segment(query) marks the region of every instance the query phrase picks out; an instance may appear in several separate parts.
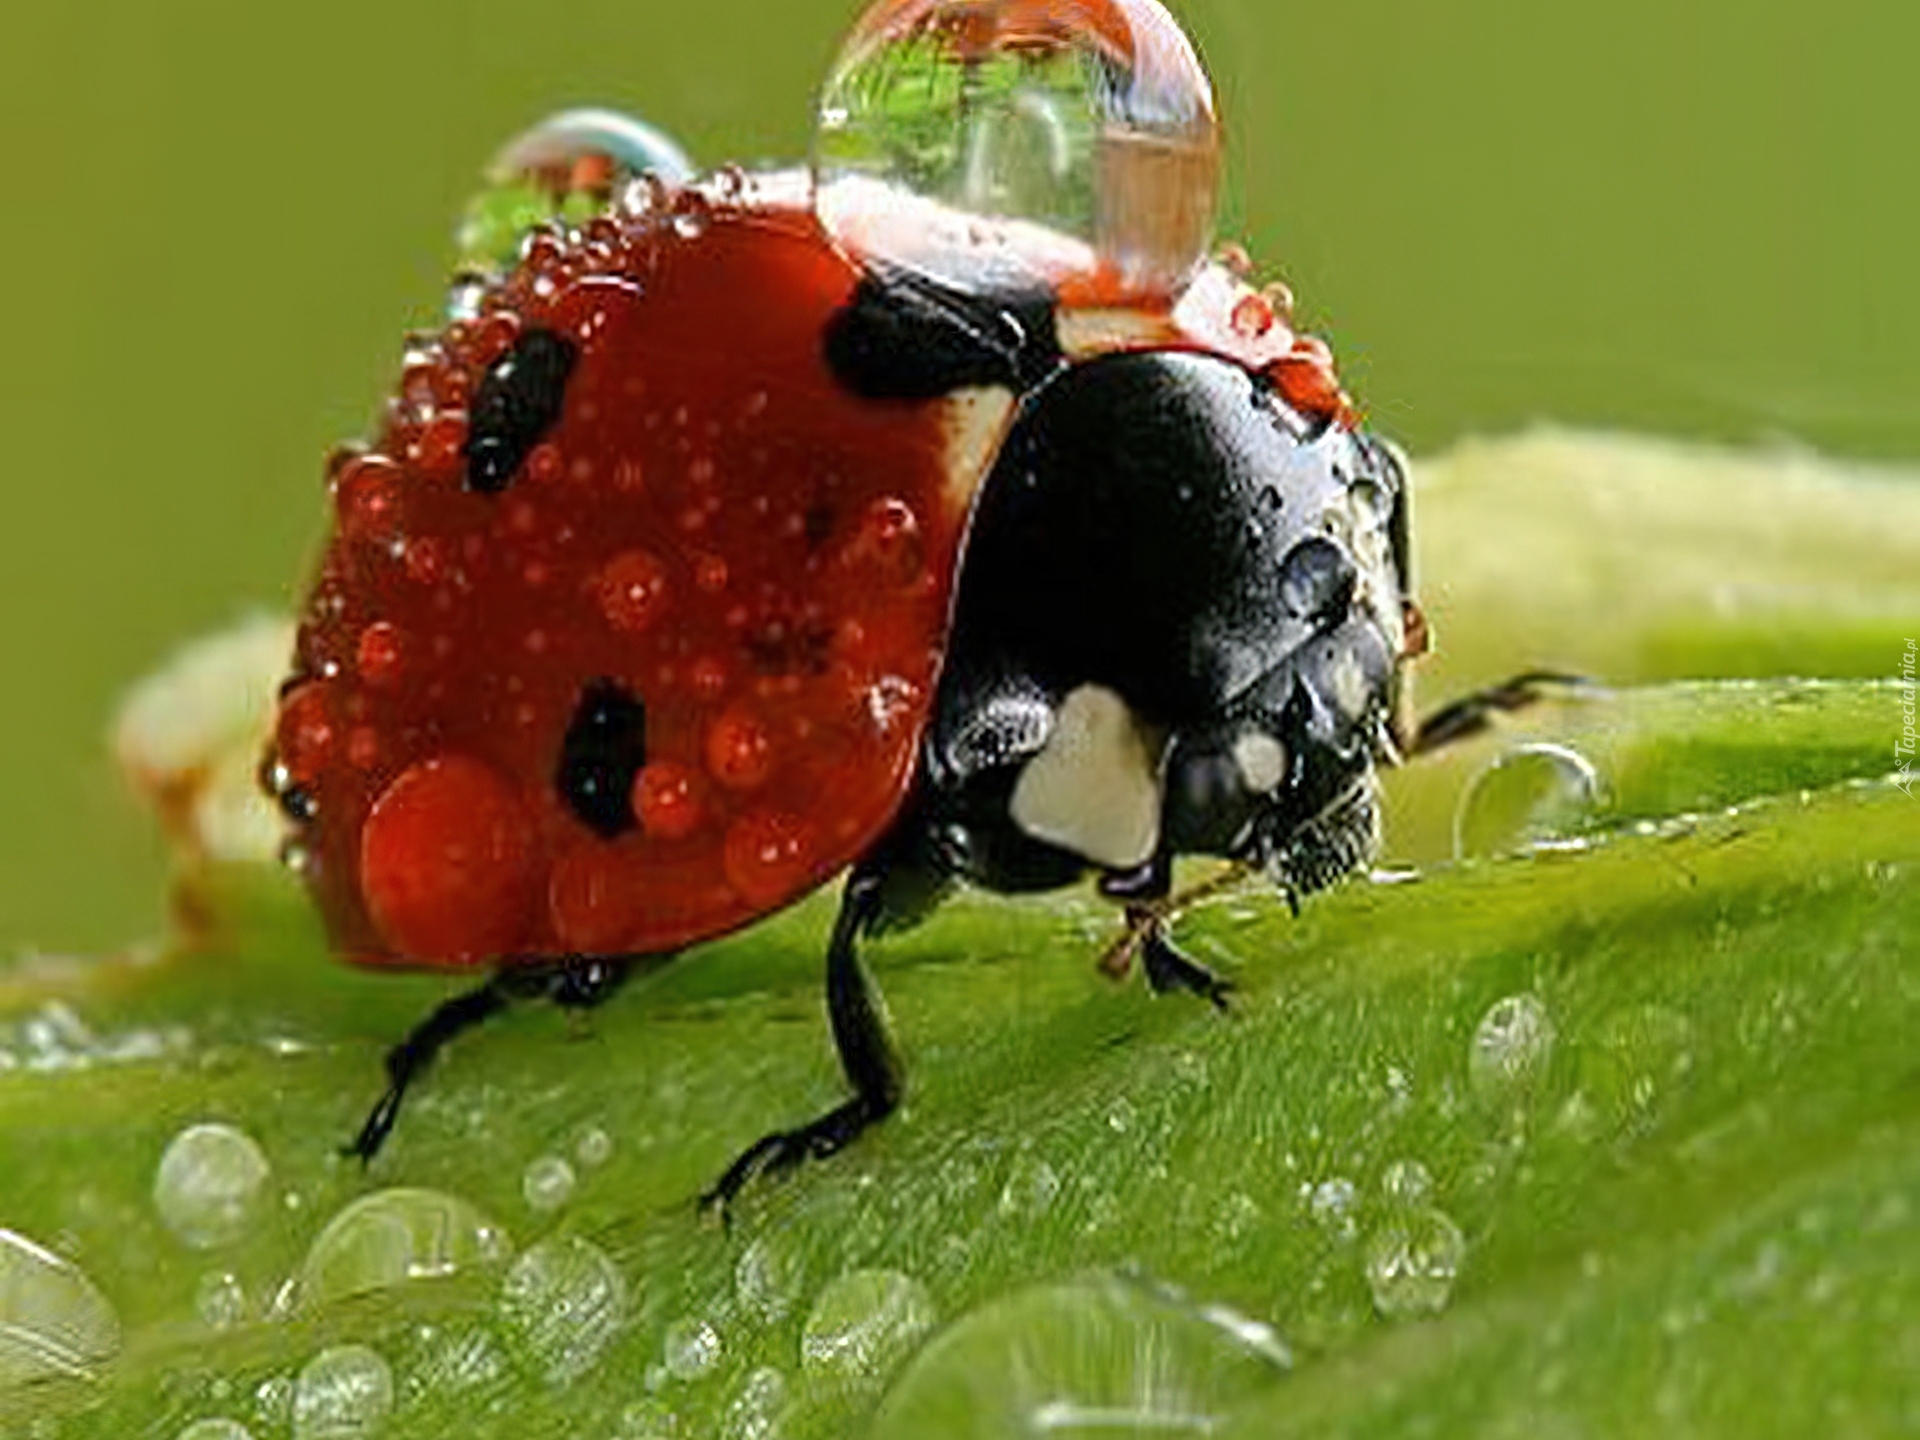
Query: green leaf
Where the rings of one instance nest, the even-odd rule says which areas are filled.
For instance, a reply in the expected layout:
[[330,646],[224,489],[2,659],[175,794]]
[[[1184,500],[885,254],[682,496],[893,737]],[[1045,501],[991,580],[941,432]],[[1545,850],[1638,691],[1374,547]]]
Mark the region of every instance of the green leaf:
[[[912,1070],[906,1109],[844,1155],[748,1192],[726,1230],[699,1217],[693,1199],[745,1143],[841,1098],[817,992],[828,896],[686,958],[575,1026],[548,1010],[515,1012],[453,1048],[419,1086],[391,1145],[368,1173],[337,1155],[378,1089],[381,1050],[454,986],[446,980],[355,973],[333,963],[300,894],[280,877],[240,867],[199,877],[195,909],[215,924],[188,953],[0,971],[0,1224],[67,1258],[114,1307],[125,1338],[104,1362],[53,1322],[76,1315],[73,1286],[26,1314],[19,1268],[0,1270],[1,1372],[26,1341],[76,1368],[0,1394],[0,1435],[175,1435],[196,1419],[226,1415],[259,1437],[291,1435],[296,1376],[336,1346],[367,1346],[392,1382],[384,1436],[548,1436],[743,1435],[1005,1435],[1008,1414],[1060,1434],[1885,1433],[1920,1422],[1920,1075],[1912,1039],[1920,1030],[1920,810],[1889,779],[1902,692],[1886,680],[1664,684],[1556,702],[1392,778],[1390,868],[1307,901],[1299,918],[1256,884],[1199,903],[1179,923],[1178,943],[1238,986],[1231,1014],[1093,973],[1114,917],[1086,894],[1019,902],[968,896],[872,953]],[[169,1228],[153,1196],[163,1153],[193,1125],[243,1130],[272,1166],[265,1183],[232,1199],[238,1239],[198,1251]],[[1452,860],[1460,807],[1522,773],[1517,745],[1583,756],[1599,780],[1590,798],[1546,806],[1527,790],[1469,818],[1473,858]],[[305,1435],[328,1394],[348,1408],[380,1393],[369,1354],[350,1349],[307,1375]],[[1628,604],[1588,655],[1638,653],[1694,591],[1677,581],[1673,606]],[[1443,634],[1466,671],[1512,653],[1460,590]],[[1887,538],[1826,562],[1829,599],[1899,578]],[[1484,524],[1453,535],[1509,536],[1511,493],[1493,485]],[[1543,637],[1574,618],[1551,589],[1528,623]],[[1857,516],[1880,496],[1840,487],[1826,505]],[[1632,518],[1653,554],[1673,553],[1644,509]],[[446,1272],[354,1293],[409,1266]]]

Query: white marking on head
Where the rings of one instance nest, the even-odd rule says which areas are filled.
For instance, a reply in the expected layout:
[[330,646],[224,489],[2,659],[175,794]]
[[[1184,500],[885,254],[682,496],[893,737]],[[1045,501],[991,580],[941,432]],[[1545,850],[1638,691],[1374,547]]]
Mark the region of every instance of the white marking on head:
[[1286,747],[1279,739],[1264,731],[1250,729],[1241,734],[1234,742],[1232,756],[1243,785],[1254,794],[1270,794],[1279,788],[1287,776],[1289,757]]
[[1084,685],[1067,694],[1059,709],[1047,745],[1022,768],[1008,810],[1017,827],[1030,836],[1080,855],[1097,864],[1117,869],[1133,868],[1149,860],[1157,847],[1161,804],[1160,742],[1150,737],[1120,696],[1102,686]]
[[1341,649],[1331,662],[1329,677],[1335,701],[1349,718],[1358,719],[1365,711],[1369,702],[1369,685],[1365,671],[1355,651],[1349,646]]

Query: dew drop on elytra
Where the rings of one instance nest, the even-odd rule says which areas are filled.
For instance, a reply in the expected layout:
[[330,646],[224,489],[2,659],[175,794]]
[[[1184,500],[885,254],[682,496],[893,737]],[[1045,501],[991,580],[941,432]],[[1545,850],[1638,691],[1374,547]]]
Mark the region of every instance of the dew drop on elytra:
[[1096,277],[1107,303],[1166,299],[1195,271],[1211,245],[1219,161],[1219,136],[1209,79],[1184,32],[1156,0],[888,0],[869,9],[848,38],[822,89],[814,149],[817,204],[824,224],[850,249],[959,280],[976,279],[1008,265],[1045,274]]

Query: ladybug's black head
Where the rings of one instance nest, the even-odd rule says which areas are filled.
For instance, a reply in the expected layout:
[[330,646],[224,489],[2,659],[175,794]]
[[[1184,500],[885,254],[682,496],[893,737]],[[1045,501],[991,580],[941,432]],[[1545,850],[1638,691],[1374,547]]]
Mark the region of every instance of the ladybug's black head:
[[1374,764],[1390,754],[1407,569],[1404,477],[1389,452],[1364,436],[1301,416],[1244,367],[1208,355],[1167,352],[1114,355],[1065,367],[1029,397],[979,500],[960,582],[949,654],[927,747],[926,786],[969,859],[959,868],[994,886],[1059,883],[1075,862],[1114,870],[1179,853],[1217,854],[1261,864],[1294,890],[1317,889],[1365,861],[1376,845]]

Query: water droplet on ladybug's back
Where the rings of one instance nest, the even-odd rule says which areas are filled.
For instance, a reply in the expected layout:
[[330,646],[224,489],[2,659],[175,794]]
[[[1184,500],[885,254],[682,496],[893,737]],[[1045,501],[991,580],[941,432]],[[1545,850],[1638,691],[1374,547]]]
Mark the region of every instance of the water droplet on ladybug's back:
[[857,24],[823,87],[814,149],[819,209],[829,230],[856,251],[966,280],[998,265],[1093,277],[1106,302],[1167,297],[1198,267],[1211,242],[1219,162],[1219,135],[1208,78],[1185,34],[1157,0],[881,0]]

